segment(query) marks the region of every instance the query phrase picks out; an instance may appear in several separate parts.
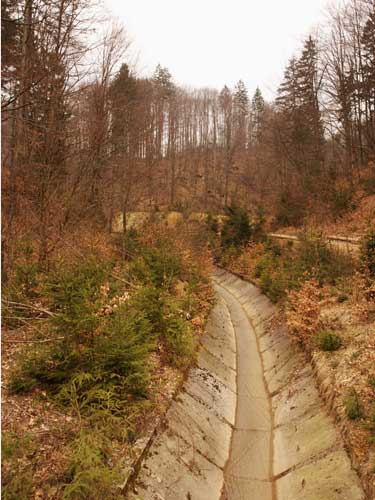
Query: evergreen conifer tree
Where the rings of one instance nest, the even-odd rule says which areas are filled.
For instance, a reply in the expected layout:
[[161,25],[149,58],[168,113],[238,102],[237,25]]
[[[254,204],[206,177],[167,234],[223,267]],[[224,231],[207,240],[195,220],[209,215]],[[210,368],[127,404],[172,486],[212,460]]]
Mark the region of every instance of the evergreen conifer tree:
[[368,149],[372,151],[375,155],[375,8],[370,14],[367,20],[363,31],[362,40],[363,56],[364,56],[361,94],[365,101],[366,121],[365,132]]
[[249,113],[249,100],[247,90],[242,80],[239,80],[234,89],[233,98],[233,113],[234,117],[235,137],[235,143],[237,148],[242,150],[246,148],[247,142],[247,120]]
[[284,79],[278,90],[278,96],[276,100],[276,107],[283,117],[283,126],[280,132],[282,145],[288,158],[297,170],[306,177],[319,171],[323,154],[324,136],[318,99],[319,84],[318,80],[317,57],[316,43],[310,36],[306,41],[300,59],[292,58],[284,74]]
[[263,117],[265,104],[264,99],[260,90],[258,86],[252,99],[251,108],[251,142],[254,144],[258,143],[261,135]]
[[233,146],[232,130],[233,110],[233,97],[229,88],[225,85],[219,95],[219,104],[222,116],[222,131],[224,154],[224,191],[223,195],[224,199],[224,205],[227,206],[229,199],[229,182],[232,164]]

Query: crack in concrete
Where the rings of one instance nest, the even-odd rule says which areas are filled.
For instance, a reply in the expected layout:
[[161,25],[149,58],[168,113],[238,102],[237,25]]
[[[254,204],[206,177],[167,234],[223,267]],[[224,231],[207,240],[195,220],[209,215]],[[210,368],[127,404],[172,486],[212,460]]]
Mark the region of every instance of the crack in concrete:
[[312,410],[316,410],[316,413],[312,413],[312,417],[319,413],[320,410],[321,412],[321,409],[318,403],[314,403],[303,412],[298,415],[294,416],[296,417],[291,417],[289,421],[284,423],[280,424],[274,426],[274,430],[276,430],[282,427],[287,426],[295,422],[296,421],[300,420],[307,416]]
[[[194,452],[196,452],[211,464],[220,470],[223,471],[223,467],[218,464],[206,454],[197,447],[192,443],[187,441],[184,437],[179,434],[177,434],[180,440],[181,439],[187,446],[192,446],[190,447],[194,448]],[[186,465],[185,461],[183,463]]]
[[340,444],[336,444],[323,450],[296,464],[277,474],[273,476],[273,480],[276,481],[284,477],[290,473],[300,469],[317,461],[322,459],[335,452],[341,450]]
[[[167,431],[169,436],[175,436],[193,450],[198,453],[209,462],[213,465],[219,469],[223,470],[223,468],[212,459],[205,453],[198,448],[195,444],[194,439],[188,441],[178,430],[168,427]],[[169,448],[170,453],[178,458],[178,460],[181,460],[181,455],[179,452]],[[189,415],[195,426],[200,430],[203,435],[204,431],[194,419]],[[185,466],[187,464],[183,459],[182,462]],[[188,424],[183,424],[189,429],[187,430],[193,430],[188,428]]]
[[263,483],[271,483],[272,481],[272,479],[260,479],[247,476],[243,476],[236,474],[229,474],[229,478],[230,477],[234,479],[240,479],[248,481],[257,481]]
[[217,418],[227,425],[232,429],[234,428],[233,424],[230,423],[225,417],[221,415],[212,407],[211,406],[196,395],[191,393],[186,389],[184,389],[184,392],[197,402],[203,406],[216,416]]

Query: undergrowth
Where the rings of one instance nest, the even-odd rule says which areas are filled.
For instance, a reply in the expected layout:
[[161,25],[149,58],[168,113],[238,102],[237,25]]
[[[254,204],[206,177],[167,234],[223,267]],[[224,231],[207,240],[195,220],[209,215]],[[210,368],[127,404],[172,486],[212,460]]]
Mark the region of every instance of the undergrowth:
[[2,433],[1,442],[2,466],[2,498],[9,500],[30,500],[33,488],[32,476],[33,477],[31,465],[24,465],[22,462],[23,457],[32,456],[35,450],[35,442],[32,436],[26,434],[20,437],[14,433]]
[[[186,240],[180,243],[161,227],[145,237],[139,237],[133,231],[119,247],[126,247],[125,259],[102,259],[92,255],[69,262],[56,263],[49,272],[40,272],[28,254],[19,265],[5,292],[4,302],[7,312],[9,329],[27,323],[38,326],[37,341],[23,350],[12,372],[8,389],[15,394],[28,393],[36,389],[44,391],[57,407],[74,416],[78,425],[67,454],[69,458],[64,480],[60,486],[62,499],[87,499],[118,498],[119,492],[121,461],[113,459],[113,448],[116,443],[131,443],[141,431],[143,416],[157,404],[150,388],[154,365],[150,357],[157,355],[164,365],[184,370],[194,361],[198,340],[197,329],[193,321],[197,315],[202,314],[202,290],[208,284],[207,270],[188,247]],[[9,452],[3,458],[13,466],[7,468],[3,483],[4,498],[28,498],[31,481],[26,468],[22,473],[15,465],[14,456]],[[17,477],[24,477],[23,481],[17,481]],[[8,450],[13,448],[5,441]]]
[[349,392],[344,400],[344,404],[346,412],[347,417],[351,420],[355,420],[363,417],[363,410],[361,402],[358,393],[353,387]]
[[257,244],[249,245],[237,253],[237,255],[229,261],[228,267],[233,270],[258,283],[261,289],[274,303],[286,297],[289,291],[299,289],[307,280],[316,279],[320,287],[326,284],[335,285],[343,279],[351,276],[354,271],[354,262],[350,256],[335,251],[318,235],[306,233],[301,233],[298,242],[294,243],[290,241],[285,245],[281,245],[271,239],[261,243],[261,247]]
[[336,333],[325,330],[320,330],[317,334],[317,341],[320,349],[324,351],[334,351],[340,348],[342,344],[342,341],[339,335],[336,334]]

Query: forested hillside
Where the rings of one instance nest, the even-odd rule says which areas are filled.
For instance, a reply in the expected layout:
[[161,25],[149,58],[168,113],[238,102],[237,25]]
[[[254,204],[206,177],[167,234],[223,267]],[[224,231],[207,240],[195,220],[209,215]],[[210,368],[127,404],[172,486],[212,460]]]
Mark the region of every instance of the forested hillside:
[[101,39],[92,42],[90,35],[94,22],[88,1],[28,1],[2,2],[3,76],[3,252],[5,269],[14,260],[14,240],[31,239],[37,245],[40,263],[46,263],[64,236],[81,222],[92,222],[110,231],[113,214],[120,211],[189,208],[216,212],[235,201],[249,210],[257,207],[272,215],[279,225],[300,225],[309,214],[338,217],[353,207],[358,188],[374,195],[375,113],[375,16],[373,0],[353,0],[331,11],[317,36],[310,35],[289,62],[274,102],[265,102],[261,89],[247,89],[241,79],[233,89],[189,89],[178,86],[167,68],[159,64],[150,78],[138,75],[129,62],[129,41],[124,30],[115,25],[108,27]]
[[[128,497],[142,458],[197,358],[214,298],[212,286],[213,263],[253,281],[261,293],[277,304],[281,321],[300,350],[329,373],[339,420],[351,457],[367,491],[374,487],[373,441],[375,424],[373,355],[375,244],[375,0],[349,0],[327,10],[323,25],[307,34],[287,64],[272,101],[261,87],[247,88],[240,73],[233,88],[189,88],[178,82],[162,61],[149,73],[139,71],[126,27],[102,15],[100,2],[88,0],[2,0],[2,290],[3,444],[2,481],[5,500],[137,498],[136,487]],[[326,232],[359,236],[355,255],[342,254],[327,244]],[[297,235],[292,243],[277,244],[268,233],[277,229]],[[129,212],[143,212],[141,225],[119,227]],[[234,332],[229,309],[221,304],[228,330]],[[220,365],[220,350],[213,362]]]

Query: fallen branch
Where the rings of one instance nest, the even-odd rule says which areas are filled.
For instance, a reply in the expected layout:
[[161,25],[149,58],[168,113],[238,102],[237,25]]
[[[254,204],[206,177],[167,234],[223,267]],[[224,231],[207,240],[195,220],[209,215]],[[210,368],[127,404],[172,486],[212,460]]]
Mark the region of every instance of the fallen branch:
[[57,337],[53,338],[38,340],[18,340],[14,339],[10,340],[6,340],[2,339],[1,341],[5,343],[43,343],[52,342],[58,340],[62,340],[65,338],[63,337]]
[[29,309],[46,314],[52,317],[57,317],[58,315],[46,309],[32,305],[33,304],[27,304],[11,301],[4,299],[3,298],[3,303],[7,305],[14,306],[17,308],[25,309]]
[[[27,324],[30,322],[37,321],[35,320],[41,321],[45,320],[45,318],[27,317],[26,318],[18,316],[8,316],[2,315],[3,319],[12,319],[23,322]],[[30,326],[32,326],[31,324]]]

